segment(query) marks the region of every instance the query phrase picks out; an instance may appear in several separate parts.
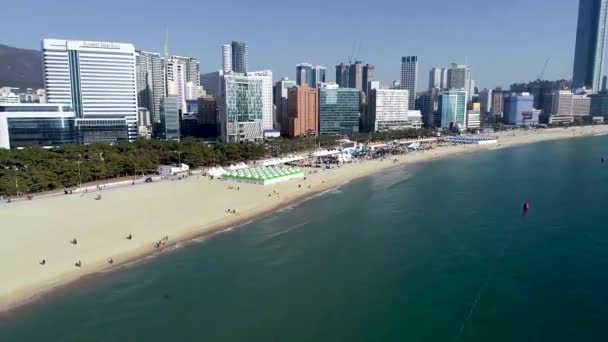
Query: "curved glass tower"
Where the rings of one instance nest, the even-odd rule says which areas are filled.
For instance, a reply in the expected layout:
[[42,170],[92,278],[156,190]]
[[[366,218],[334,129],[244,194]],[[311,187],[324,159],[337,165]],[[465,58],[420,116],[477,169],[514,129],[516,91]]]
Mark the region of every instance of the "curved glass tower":
[[572,87],[575,89],[585,87],[589,88],[596,92],[600,91],[601,81],[604,74],[604,63],[605,45],[608,32],[607,20],[608,12],[608,0],[580,0],[575,53]]

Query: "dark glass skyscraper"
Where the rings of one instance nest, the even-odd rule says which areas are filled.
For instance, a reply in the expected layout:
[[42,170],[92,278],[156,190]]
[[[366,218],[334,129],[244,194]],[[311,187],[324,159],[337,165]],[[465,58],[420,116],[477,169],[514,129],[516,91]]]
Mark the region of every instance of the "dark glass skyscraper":
[[608,30],[607,22],[608,8],[608,0],[580,0],[574,65],[572,85],[574,89],[585,87],[590,88],[595,92],[600,90],[602,76],[604,75],[604,62],[605,46]]
[[347,65],[343,63],[342,63],[336,66],[336,82],[335,82],[339,87],[344,88],[348,88],[349,86],[349,65]]
[[297,85],[301,85],[305,84],[308,85],[312,85],[312,78],[313,68],[311,64],[305,63],[301,63],[296,66],[296,83]]
[[247,44],[244,42],[232,41],[231,45],[232,49],[232,71],[238,73],[246,73],[248,64],[248,51]]

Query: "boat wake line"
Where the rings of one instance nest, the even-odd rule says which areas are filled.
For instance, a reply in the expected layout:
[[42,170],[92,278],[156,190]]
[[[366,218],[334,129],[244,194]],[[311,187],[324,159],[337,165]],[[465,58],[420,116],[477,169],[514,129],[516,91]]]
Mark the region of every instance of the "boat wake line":
[[463,334],[467,324],[472,317],[476,309],[483,294],[493,279],[495,275],[499,263],[504,257],[507,247],[511,245],[513,234],[512,230],[500,251],[497,255],[496,260],[489,271],[485,280],[480,287],[470,308],[462,323],[458,332],[453,341],[459,341]]

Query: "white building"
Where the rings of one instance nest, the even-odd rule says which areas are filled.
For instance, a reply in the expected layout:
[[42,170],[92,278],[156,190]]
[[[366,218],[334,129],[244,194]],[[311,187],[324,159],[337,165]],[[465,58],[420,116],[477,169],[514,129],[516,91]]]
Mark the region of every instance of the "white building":
[[368,112],[364,121],[364,130],[372,132],[412,128],[419,128],[421,125],[421,116],[420,111],[408,110],[409,104],[409,94],[408,90],[387,89],[371,89],[369,92],[369,97]]
[[185,173],[189,172],[189,165],[182,163],[181,164],[171,165],[162,165],[158,166],[157,171],[158,174],[162,176],[173,176],[178,174]]
[[442,86],[442,68],[435,67],[430,70],[429,75],[429,89],[443,89]]
[[137,51],[136,56],[136,64],[138,95],[138,105],[149,110],[151,116],[156,123],[160,122],[160,102],[166,95],[165,73],[164,58],[158,53],[142,51]]
[[92,141],[107,138],[100,136],[94,136],[94,128],[101,125],[118,127],[123,124],[127,127],[129,140],[137,139],[137,113],[138,107],[137,96],[135,50],[132,44],[105,42],[79,41],[52,39],[44,39],[42,45],[44,64],[44,78],[47,95],[47,102],[53,104],[68,104],[72,106],[77,118],[77,125],[90,130]]
[[18,88],[7,87],[3,87],[1,88],[0,89],[0,103],[20,103],[20,97],[12,90],[18,90]]
[[447,71],[447,85],[446,89],[464,89],[467,93],[467,101],[471,101],[474,91],[474,81],[472,81],[472,71],[469,66],[460,64],[452,63]]
[[231,72],[232,68],[232,50],[231,45],[227,44],[226,45],[222,45],[222,57],[223,73],[226,74]]
[[263,105],[262,128],[263,131],[270,130],[274,130],[274,115],[273,92],[273,76],[272,71],[268,70],[262,70],[264,71],[247,72],[247,76],[258,78],[262,80],[262,94],[263,98],[262,101]]
[[266,112],[264,94],[265,83],[268,77],[237,73],[231,73],[222,76],[221,89],[221,95],[219,99],[219,128],[223,142],[243,142],[258,141],[264,139],[263,120]]
[[167,91],[167,95],[176,96],[178,103],[178,109],[185,113],[187,111],[186,100],[195,100],[200,89],[200,67],[199,62],[195,59],[190,57],[176,56],[172,56],[166,64]]

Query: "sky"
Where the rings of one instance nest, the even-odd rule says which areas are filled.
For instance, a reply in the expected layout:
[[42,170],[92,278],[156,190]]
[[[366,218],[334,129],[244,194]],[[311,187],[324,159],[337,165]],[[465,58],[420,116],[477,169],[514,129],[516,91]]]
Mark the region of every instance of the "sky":
[[[199,58],[202,73],[221,69],[221,45],[234,40],[247,41],[249,49],[249,70],[272,70],[275,81],[284,76],[294,80],[296,64],[305,62],[326,67],[328,81],[334,81],[336,64],[347,62],[350,56],[376,66],[376,78],[386,85],[399,78],[401,56],[415,55],[419,57],[418,89],[425,89],[428,84],[428,72],[432,67],[469,62],[478,87],[507,86],[514,82],[526,82],[537,78],[549,57],[544,79],[571,79],[575,42],[578,0],[377,0],[373,1],[343,0],[313,0],[296,2],[287,0],[175,0],[171,1],[149,0],[30,0],[26,1],[5,1],[0,12],[0,43],[22,48],[39,49],[42,38],[113,41],[132,43],[137,49],[163,52],[165,29],[169,30],[169,53]],[[352,53],[354,43],[361,46]]]

